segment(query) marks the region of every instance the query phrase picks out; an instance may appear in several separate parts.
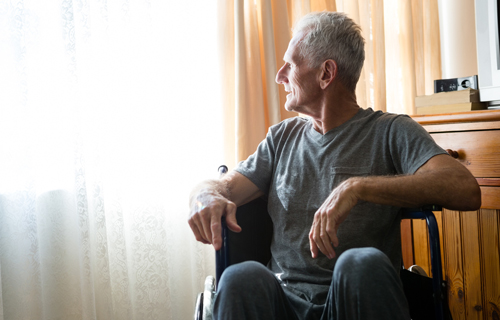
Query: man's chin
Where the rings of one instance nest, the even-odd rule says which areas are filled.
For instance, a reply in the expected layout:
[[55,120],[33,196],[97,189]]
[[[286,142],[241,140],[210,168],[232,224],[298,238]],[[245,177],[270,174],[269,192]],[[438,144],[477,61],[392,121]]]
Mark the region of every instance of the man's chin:
[[285,102],[285,106],[284,106],[287,111],[292,112],[300,112],[297,110],[297,106],[292,104],[286,103]]

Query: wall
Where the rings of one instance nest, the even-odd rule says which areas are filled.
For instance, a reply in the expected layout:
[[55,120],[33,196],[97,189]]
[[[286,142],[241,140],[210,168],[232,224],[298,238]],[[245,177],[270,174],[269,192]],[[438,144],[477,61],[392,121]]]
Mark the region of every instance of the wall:
[[438,0],[439,12],[441,47],[442,73],[443,79],[469,76],[478,74],[477,67],[476,39],[475,32],[475,12],[473,0]]

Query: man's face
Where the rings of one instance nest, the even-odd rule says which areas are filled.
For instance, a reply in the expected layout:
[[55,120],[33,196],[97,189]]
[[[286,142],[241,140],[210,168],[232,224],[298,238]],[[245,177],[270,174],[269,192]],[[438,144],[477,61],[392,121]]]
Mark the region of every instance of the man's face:
[[316,104],[318,96],[319,85],[317,77],[319,74],[319,68],[309,68],[307,58],[301,58],[297,46],[304,35],[303,33],[297,33],[291,40],[283,59],[285,63],[278,72],[276,76],[276,83],[284,85],[286,92],[289,92],[285,106],[285,110],[299,112],[310,116]]

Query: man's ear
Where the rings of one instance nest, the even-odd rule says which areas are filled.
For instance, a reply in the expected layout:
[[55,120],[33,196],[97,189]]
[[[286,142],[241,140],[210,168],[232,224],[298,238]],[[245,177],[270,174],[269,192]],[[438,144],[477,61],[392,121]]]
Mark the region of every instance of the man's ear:
[[327,59],[329,60],[324,61],[321,66],[320,83],[321,88],[324,89],[328,87],[333,81],[336,78],[338,71],[337,63],[333,60],[331,59]]

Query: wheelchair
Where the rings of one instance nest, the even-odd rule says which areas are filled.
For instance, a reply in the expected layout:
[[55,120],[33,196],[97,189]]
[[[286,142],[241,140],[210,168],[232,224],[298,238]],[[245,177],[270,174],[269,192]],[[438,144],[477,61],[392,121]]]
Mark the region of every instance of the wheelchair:
[[[213,302],[216,291],[216,285],[225,269],[231,265],[250,260],[256,261],[266,265],[271,258],[270,246],[273,229],[271,219],[267,212],[267,201],[263,198],[259,198],[237,208],[237,222],[242,228],[241,233],[234,233],[227,228],[224,217],[222,219],[222,248],[216,252],[216,277],[208,276],[205,281],[204,291],[198,294],[195,307],[194,320],[212,320],[212,314]],[[411,319],[416,320],[452,320],[446,299],[446,284],[443,280],[438,226],[433,211],[442,211],[441,207],[435,206],[426,206],[420,208],[402,209],[402,219],[425,219],[428,226],[431,262],[432,278],[407,270],[402,266],[400,276],[405,294],[409,304]],[[221,175],[227,172],[227,166],[221,166],[218,171]]]

